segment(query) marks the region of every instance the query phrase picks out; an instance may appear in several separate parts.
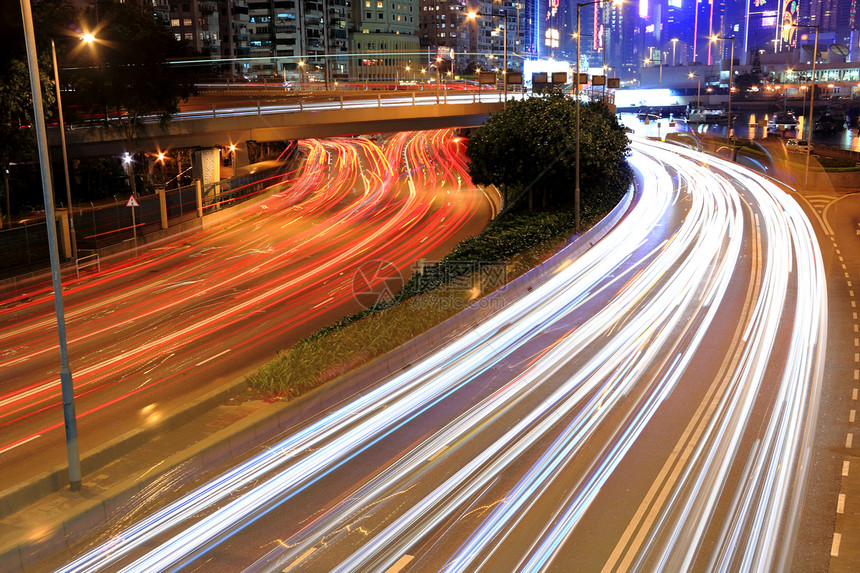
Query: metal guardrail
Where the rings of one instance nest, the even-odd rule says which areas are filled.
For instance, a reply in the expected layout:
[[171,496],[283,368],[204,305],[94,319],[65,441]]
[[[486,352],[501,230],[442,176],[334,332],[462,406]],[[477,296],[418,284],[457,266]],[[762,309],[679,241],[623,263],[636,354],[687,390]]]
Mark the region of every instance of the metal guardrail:
[[96,272],[100,272],[100,255],[96,252],[93,253],[79,258],[75,260],[76,268],[76,276],[79,280],[80,276],[81,270],[96,266]]

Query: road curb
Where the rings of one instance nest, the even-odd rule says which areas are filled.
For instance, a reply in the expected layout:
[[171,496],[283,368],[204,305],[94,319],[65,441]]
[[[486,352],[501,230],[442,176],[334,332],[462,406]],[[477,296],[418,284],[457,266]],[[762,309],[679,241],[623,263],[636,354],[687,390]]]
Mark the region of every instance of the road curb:
[[[611,230],[633,205],[638,194],[632,186],[620,203],[603,219],[582,235],[570,239],[566,245],[546,261],[452,317],[393,350],[289,402],[273,405],[245,418],[166,459],[159,467],[159,471],[142,479],[130,478],[120,482],[102,494],[73,494],[67,492],[53,493],[76,499],[75,507],[62,511],[66,518],[54,521],[52,532],[35,539],[25,537],[0,548],[0,571],[7,572],[36,570],[40,561],[71,549],[76,542],[127,508],[137,495],[146,495],[146,490],[176,468],[184,466],[186,480],[194,478],[250,451],[278,435],[372,389],[387,376],[404,370],[453,337],[480,324],[498,306],[487,301],[497,301],[506,306],[527,294],[543,275],[553,272],[570,258],[581,255]],[[247,387],[244,381],[216,390],[170,418],[170,428],[131,432],[118,438],[82,462],[86,475],[91,464],[119,448],[129,449],[132,442],[139,446],[154,435],[177,428],[195,412],[199,413]],[[65,465],[16,489],[29,496],[30,504],[15,503],[21,508],[44,498],[42,483],[68,483]],[[15,493],[0,492],[5,504],[7,496]]]
[[[82,474],[87,475],[120,457],[120,453],[133,449],[155,436],[173,430],[191,418],[195,417],[245,390],[248,386],[247,381],[243,379],[216,389],[194,401],[186,407],[176,411],[164,420],[158,428],[140,428],[126,433],[82,455],[81,464]],[[0,491],[0,520],[68,486],[68,464],[61,464],[28,480],[18,486]]]

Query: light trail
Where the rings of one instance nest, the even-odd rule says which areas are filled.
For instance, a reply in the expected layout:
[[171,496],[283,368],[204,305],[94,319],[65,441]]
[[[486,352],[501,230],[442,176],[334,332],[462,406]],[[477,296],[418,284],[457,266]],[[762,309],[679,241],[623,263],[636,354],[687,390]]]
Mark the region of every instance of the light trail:
[[[730,311],[738,320],[737,334],[724,344],[723,365],[691,414],[690,427],[666,461],[668,471],[639,477],[655,484],[618,537],[614,552],[607,553],[604,570],[686,570],[707,564],[721,570],[764,569],[789,562],[805,483],[823,368],[826,325],[826,296],[823,266],[811,226],[798,205],[770,182],[732,164],[667,145],[636,141],[632,161],[646,183],[634,208],[612,231],[580,256],[546,272],[535,288],[402,372],[76,559],[62,571],[153,571],[183,567],[333,473],[450,398],[510,363],[518,365],[503,382],[363,483],[290,534],[252,565],[249,570],[313,569],[334,561],[337,571],[385,570],[408,558],[411,567],[460,571],[493,570],[503,563],[516,570],[536,571],[559,567],[589,510],[636,450],[649,447],[643,438],[660,420],[660,412],[696,385],[692,364],[712,352],[720,316]],[[561,326],[562,334],[532,359],[517,358],[536,337]],[[434,540],[450,535],[444,550]],[[742,301],[731,300],[736,292],[747,293]]]
[[[352,302],[352,275],[361,264],[382,258],[401,270],[453,238],[476,214],[485,198],[470,184],[449,204],[431,204],[437,185],[451,187],[468,175],[462,148],[449,131],[398,134],[377,142],[361,138],[301,142],[306,159],[298,173],[276,182],[273,196],[238,210],[231,226],[182,238],[130,262],[102,266],[101,274],[65,281],[66,312],[79,418],[86,418],[160,386],[175,385],[197,367],[218,368],[213,356],[275,349],[284,344],[284,333],[297,329],[335,307]],[[0,422],[6,442],[0,443],[0,454],[30,436],[49,434],[62,426],[52,416],[46,424],[43,416],[58,405],[57,378],[49,290],[40,287],[6,295],[0,302],[0,346],[11,350],[0,355]],[[406,156],[410,156],[411,184],[406,186]],[[29,435],[14,433],[23,423],[29,424]],[[245,334],[238,341],[225,339],[235,331]],[[362,176],[371,178],[363,188],[359,182]]]

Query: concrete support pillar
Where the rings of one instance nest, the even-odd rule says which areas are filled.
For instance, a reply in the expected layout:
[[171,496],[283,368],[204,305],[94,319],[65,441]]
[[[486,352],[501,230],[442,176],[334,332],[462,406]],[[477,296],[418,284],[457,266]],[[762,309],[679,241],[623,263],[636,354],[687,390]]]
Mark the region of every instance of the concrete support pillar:
[[168,217],[166,201],[166,191],[164,187],[159,187],[155,189],[159,199],[159,204],[161,219],[161,229],[168,229]]
[[203,217],[202,186],[202,182],[198,179],[195,179],[194,181],[196,193],[196,201],[198,217],[201,218]]
[[203,186],[205,187],[219,181],[221,177],[220,171],[221,161],[221,150],[218,148],[207,148],[203,149],[198,149],[192,152],[192,177],[197,180],[201,181]]

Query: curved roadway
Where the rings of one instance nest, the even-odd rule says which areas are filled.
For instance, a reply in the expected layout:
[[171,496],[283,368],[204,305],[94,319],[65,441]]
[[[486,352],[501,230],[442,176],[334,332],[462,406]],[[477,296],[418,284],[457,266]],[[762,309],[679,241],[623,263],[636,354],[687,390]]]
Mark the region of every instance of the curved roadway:
[[[450,132],[401,133],[379,142],[360,138],[301,142],[307,159],[294,177],[272,179],[273,195],[239,208],[225,226],[174,238],[127,261],[102,266],[101,273],[64,281],[65,308],[82,455],[139,427],[154,427],[195,399],[236,380],[283,347],[361,307],[353,295],[353,279],[358,266],[382,258],[408,277],[411,263],[422,257],[443,256],[457,241],[480,231],[489,219],[491,207],[479,190],[469,186],[462,141]],[[65,462],[65,450],[59,387],[56,323],[50,286],[42,285],[0,296],[0,467],[0,491]],[[374,284],[388,277],[371,277]]]
[[346,571],[737,570],[788,569],[803,504],[823,368],[827,310],[823,263],[812,228],[797,203],[764,178],[729,163],[675,147],[636,141],[631,160],[638,173],[639,199],[617,227],[580,257],[561,263],[528,293],[508,299],[504,309],[363,395],[305,425],[258,454],[85,553],[63,570],[159,570]]

